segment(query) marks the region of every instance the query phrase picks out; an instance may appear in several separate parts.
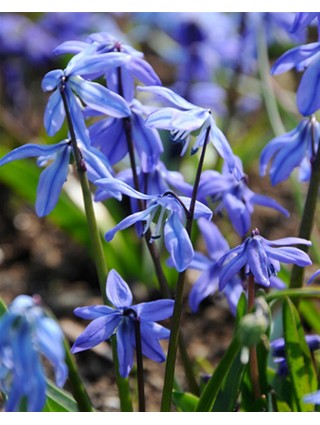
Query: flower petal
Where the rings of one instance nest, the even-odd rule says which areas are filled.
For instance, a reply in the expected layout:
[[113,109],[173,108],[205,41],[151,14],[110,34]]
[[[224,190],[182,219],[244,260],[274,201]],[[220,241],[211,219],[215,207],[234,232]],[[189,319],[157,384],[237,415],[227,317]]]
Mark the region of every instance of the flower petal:
[[44,116],[44,125],[47,132],[49,136],[54,136],[60,129],[64,121],[65,117],[65,111],[62,99],[59,90],[56,90],[49,98],[45,111]]
[[109,273],[107,278],[106,289],[107,298],[115,307],[120,308],[127,308],[131,306],[132,302],[132,294],[130,288],[120,275],[116,270],[112,269]]
[[120,375],[124,378],[128,377],[133,365],[134,357],[135,336],[134,324],[133,320],[123,320],[120,324],[117,331],[117,351],[119,363],[119,371]]
[[320,96],[318,95],[320,87],[320,57],[308,67],[301,79],[297,92],[297,105],[299,110],[302,115],[307,116],[312,114],[316,112],[320,107]]
[[174,301],[169,299],[163,299],[159,300],[137,304],[130,307],[136,312],[138,317],[142,320],[147,321],[159,321],[164,320],[172,316],[173,313]]

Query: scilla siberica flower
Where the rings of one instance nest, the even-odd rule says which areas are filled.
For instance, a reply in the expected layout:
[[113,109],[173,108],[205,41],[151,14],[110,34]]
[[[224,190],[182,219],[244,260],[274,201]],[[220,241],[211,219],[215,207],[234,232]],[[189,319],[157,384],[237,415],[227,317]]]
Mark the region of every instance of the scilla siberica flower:
[[220,290],[223,290],[232,277],[244,267],[247,274],[251,273],[254,277],[256,283],[269,288],[272,279],[280,269],[280,262],[295,264],[302,267],[312,264],[311,260],[307,254],[301,250],[295,247],[287,246],[297,244],[311,245],[310,241],[301,238],[293,237],[284,238],[270,241],[261,236],[256,228],[250,237],[246,238],[242,244],[232,249],[221,257],[218,264],[221,269],[219,276],[219,284]]
[[313,117],[302,120],[295,129],[271,140],[262,151],[260,159],[260,175],[265,176],[269,162],[272,162],[269,172],[272,185],[275,185],[287,179],[296,167],[299,167],[299,177],[300,181],[309,181],[311,172],[311,162],[315,157],[318,148],[320,133],[320,123]]
[[[189,237],[184,225],[189,210],[191,199],[184,197],[178,197],[172,192],[166,192],[161,195],[146,195],[133,189],[122,181],[112,178],[104,178],[96,181],[95,184],[111,196],[121,199],[121,193],[130,197],[147,201],[147,205],[145,210],[133,213],[124,219],[113,228],[105,234],[105,238],[108,242],[112,240],[117,231],[125,229],[138,222],[146,222],[144,228],[143,234],[148,230],[153,220],[156,219],[157,223],[150,242],[161,237],[161,230],[163,225],[165,246],[171,257],[172,262],[175,268],[180,272],[186,269],[190,263],[194,255],[194,251]],[[212,216],[211,210],[200,202],[196,202],[194,214],[195,219],[202,217],[210,220]]]
[[307,116],[316,112],[320,107],[319,84],[320,78],[320,42],[316,42],[296,47],[284,53],[274,64],[271,69],[271,74],[276,75],[286,72],[295,67],[299,71],[304,71],[297,92],[297,105],[299,110],[302,115]]
[[217,213],[226,210],[232,224],[239,235],[244,238],[251,226],[251,217],[254,211],[255,204],[275,209],[279,211],[286,216],[289,216],[288,211],[271,198],[267,196],[255,193],[248,186],[248,178],[243,172],[243,167],[240,158],[235,156],[236,165],[238,170],[242,173],[241,179],[237,180],[224,164],[221,175],[218,171],[212,170],[207,170],[202,173],[199,186],[197,198],[204,203],[207,196],[214,202],[219,202],[214,212]]
[[39,298],[21,295],[14,300],[0,320],[0,389],[6,396],[6,411],[19,411],[20,403],[25,399],[27,411],[41,411],[46,401],[46,377],[40,359],[40,355],[46,357],[54,368],[56,384],[60,387],[64,385],[68,373],[65,361],[65,352],[63,344],[63,334],[57,323],[51,318],[46,316],[39,304]]
[[147,92],[160,97],[163,102],[170,106],[156,108],[148,116],[146,120],[146,126],[152,128],[170,130],[173,141],[184,143],[182,154],[186,151],[192,135],[197,137],[191,152],[195,153],[206,141],[207,132],[209,131],[209,138],[220,155],[226,162],[230,172],[234,172],[237,177],[241,177],[236,167],[234,156],[230,146],[224,135],[217,126],[210,110],[201,108],[189,102],[166,87],[152,86],[147,87],[137,87],[141,92]]
[[[37,189],[37,194],[35,207],[36,213],[39,217],[47,216],[54,208],[58,200],[63,185],[67,178],[72,148],[70,140],[66,139],[59,143],[51,145],[26,144],[11,151],[0,160],[0,166],[4,165],[15,160],[32,157],[38,157],[38,166],[47,166],[41,173]],[[77,140],[88,176],[88,178],[92,183],[97,179],[107,176],[111,176],[112,171],[109,164],[103,154],[94,147],[86,146]]]
[[169,299],[165,299],[132,305],[133,298],[130,289],[127,284],[115,270],[111,270],[108,276],[106,286],[106,292],[108,300],[113,304],[114,308],[103,305],[98,305],[76,308],[74,312],[76,315],[84,319],[88,319],[92,321],[77,339],[72,347],[71,352],[76,353],[91,348],[110,338],[115,333],[117,341],[117,351],[119,363],[119,372],[122,377],[127,377],[133,365],[134,355],[134,348],[136,347],[135,332],[135,322],[139,321],[140,327],[142,351],[143,355],[157,362],[164,362],[165,356],[158,340],[169,338],[170,331],[155,322],[163,320],[172,317],[174,301]]

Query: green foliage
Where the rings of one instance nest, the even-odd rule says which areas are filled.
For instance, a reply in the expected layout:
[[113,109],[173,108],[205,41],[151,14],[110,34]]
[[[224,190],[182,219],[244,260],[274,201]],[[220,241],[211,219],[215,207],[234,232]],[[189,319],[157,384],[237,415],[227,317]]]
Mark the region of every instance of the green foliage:
[[177,407],[178,411],[185,412],[193,412],[198,402],[198,397],[190,393],[186,392],[180,392],[174,391],[173,394],[173,402],[176,407]]

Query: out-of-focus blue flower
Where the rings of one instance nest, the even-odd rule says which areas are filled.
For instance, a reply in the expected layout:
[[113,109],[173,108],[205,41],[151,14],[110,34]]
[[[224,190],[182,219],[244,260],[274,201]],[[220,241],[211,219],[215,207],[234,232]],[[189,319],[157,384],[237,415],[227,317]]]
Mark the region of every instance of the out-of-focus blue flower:
[[[317,17],[318,25],[318,29],[319,27],[319,18],[320,14],[316,12],[299,12],[295,14],[295,18],[293,23],[292,26],[289,31],[292,33],[295,33],[299,32],[304,29],[308,26],[312,24],[312,23]],[[318,30],[318,34],[320,34],[319,29]]]
[[[32,157],[38,157],[38,165],[42,167],[46,166],[40,177],[37,189],[37,194],[35,207],[36,213],[39,217],[47,216],[54,208],[59,198],[62,187],[67,178],[72,147],[69,139],[65,139],[59,143],[52,145],[27,144],[17,148],[5,155],[0,161],[0,166],[4,165],[15,160]],[[87,147],[79,142],[79,147],[88,175],[88,179],[93,182],[100,178],[107,177],[111,177],[111,168],[104,156],[96,149],[92,147]]]
[[162,362],[166,359],[159,341],[160,339],[169,339],[170,331],[155,322],[163,320],[172,316],[173,311],[174,301],[169,299],[165,299],[132,305],[133,298],[129,286],[115,270],[111,270],[107,278],[106,289],[107,298],[115,308],[103,305],[98,305],[76,308],[74,312],[76,315],[84,319],[88,319],[92,321],[77,339],[72,347],[71,352],[76,353],[91,348],[108,339],[114,334],[116,334],[119,365],[119,372],[122,377],[127,377],[132,367],[134,359],[134,348],[136,347],[135,332],[135,326],[139,321],[141,336],[142,354],[156,362]]
[[41,411],[45,403],[46,397],[46,380],[40,357],[42,355],[47,358],[54,368],[56,384],[62,388],[66,380],[68,371],[65,362],[65,353],[63,343],[63,334],[57,323],[51,318],[46,316],[39,304],[38,298],[21,295],[14,300],[0,320],[0,389],[7,396],[6,405],[6,411],[19,411],[22,400],[26,400],[27,411]]
[[100,149],[108,159],[112,166],[123,159],[128,152],[128,146],[127,137],[132,137],[135,148],[140,161],[140,168],[145,173],[152,172],[155,168],[163,151],[161,139],[158,133],[155,129],[147,128],[144,124],[144,109],[141,103],[134,98],[129,105],[131,112],[131,118],[130,122],[116,118],[108,118],[97,121],[89,127],[89,132],[92,143],[92,145]]
[[130,110],[126,102],[122,97],[98,83],[85,80],[82,75],[94,74],[96,76],[103,74],[107,69],[117,67],[128,60],[128,55],[117,53],[94,54],[94,47],[92,47],[93,53],[89,47],[73,57],[64,70],[59,69],[48,72],[42,80],[42,89],[45,91],[53,91],[48,101],[44,116],[44,124],[47,132],[51,137],[60,129],[65,118],[65,110],[62,96],[62,92],[65,94],[76,135],[84,144],[89,145],[90,141],[83,116],[82,108],[78,98],[88,106],[104,114],[119,117],[130,116]]
[[[286,359],[285,341],[284,338],[279,338],[273,341],[272,341],[270,345],[271,349],[271,353],[274,359],[274,362],[278,364],[278,372],[277,370],[278,375],[285,376],[288,374],[288,367]],[[311,352],[320,349],[320,335],[306,335],[305,338],[307,344]]]
[[[95,55],[102,55],[109,54],[113,52],[121,52],[121,54],[126,56],[126,61],[124,61],[116,67],[106,67],[104,74],[107,80],[109,89],[121,95],[130,103],[134,96],[134,77],[146,85],[161,85],[161,81],[149,63],[144,60],[142,53],[125,43],[121,43],[118,39],[106,32],[102,32],[92,34],[84,42],[76,41],[68,41],[63,43],[54,50],[54,54],[71,53],[78,53],[89,50]],[[118,66],[121,71],[121,84],[119,80]]]
[[303,267],[312,264],[311,260],[307,254],[301,250],[295,247],[287,246],[297,244],[311,245],[310,241],[301,238],[291,237],[270,241],[262,237],[256,228],[252,233],[242,244],[232,249],[221,257],[218,264],[221,269],[219,276],[219,286],[221,291],[225,287],[232,277],[240,271],[244,267],[247,274],[252,273],[257,284],[268,287],[271,286],[271,281],[280,269],[280,262],[294,264]]
[[222,173],[212,170],[204,171],[201,176],[197,197],[201,202],[205,203],[205,198],[210,197],[213,202],[219,203],[214,213],[220,212],[225,209],[235,229],[241,237],[245,236],[251,227],[251,215],[253,214],[255,205],[259,205],[275,209],[288,217],[289,215],[288,211],[271,198],[267,196],[254,193],[247,185],[247,176],[243,174],[243,167],[240,158],[235,157],[237,169],[242,173],[242,178],[237,180],[224,164]]
[[[219,288],[219,273],[220,269],[217,265],[218,260],[230,249],[227,242],[215,224],[207,220],[200,218],[198,221],[199,228],[203,236],[208,254],[208,257],[196,251],[194,258],[188,268],[193,268],[202,271],[201,275],[194,284],[189,295],[189,304],[193,313],[197,312],[201,301],[210,295],[213,295]],[[223,292],[226,297],[233,315],[235,314],[240,295],[244,291],[240,277],[234,275],[224,289]]]
[[147,116],[146,123],[146,127],[170,130],[174,142],[183,142],[184,146],[182,153],[183,155],[187,148],[192,134],[197,137],[192,150],[194,154],[200,147],[204,145],[208,130],[210,140],[222,158],[224,158],[228,166],[230,172],[234,172],[238,175],[232,150],[225,136],[217,126],[210,110],[202,108],[192,104],[166,87],[150,86],[148,87],[138,87],[139,91],[147,92],[160,97],[163,102],[170,106],[157,108]]
[[320,404],[320,390],[313,393],[305,395],[303,399],[304,403],[316,404]]
[[320,78],[320,42],[314,42],[291,49],[283,54],[274,64],[271,69],[271,74],[275,75],[283,73],[295,67],[299,71],[304,71],[297,92],[297,105],[299,110],[302,115],[307,116],[316,112],[320,107],[320,96],[316,94],[320,91],[318,90]]
[[[134,213],[125,218],[112,229],[106,233],[105,237],[108,242],[112,240],[115,234],[119,231],[127,228],[139,222],[146,222],[144,229],[143,234],[148,230],[153,220],[156,220],[156,226],[150,242],[161,237],[161,230],[163,225],[165,247],[170,255],[174,266],[179,272],[185,270],[193,259],[194,251],[189,237],[184,225],[189,210],[191,199],[184,197],[176,197],[172,192],[164,193],[160,196],[150,195],[146,195],[135,190],[122,181],[112,178],[96,180],[95,184],[111,196],[121,199],[121,193],[130,197],[147,201],[147,205],[145,210]],[[194,216],[195,219],[202,217],[210,220],[212,216],[211,210],[200,202],[196,202]]]
[[296,167],[300,167],[299,179],[302,181],[309,181],[311,172],[311,162],[315,157],[318,147],[320,135],[320,123],[313,117],[310,119],[305,119],[301,121],[297,127],[289,132],[275,138],[270,141],[262,151],[260,159],[260,175],[264,176],[266,174],[268,163],[273,161],[269,171],[272,185],[275,185],[287,179]]

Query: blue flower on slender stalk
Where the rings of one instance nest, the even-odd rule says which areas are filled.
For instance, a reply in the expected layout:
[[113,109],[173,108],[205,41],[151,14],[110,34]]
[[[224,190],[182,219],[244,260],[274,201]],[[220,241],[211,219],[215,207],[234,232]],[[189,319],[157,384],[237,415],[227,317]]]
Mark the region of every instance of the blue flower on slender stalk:
[[221,157],[225,159],[230,172],[235,172],[236,177],[240,177],[235,165],[234,155],[228,142],[224,135],[217,126],[210,110],[201,108],[189,102],[166,87],[153,86],[147,87],[138,87],[138,90],[150,93],[160,97],[163,102],[170,106],[156,108],[148,116],[146,120],[146,126],[151,128],[164,129],[170,131],[174,142],[182,142],[184,145],[182,152],[184,155],[192,136],[196,137],[195,142],[192,148],[192,153],[196,153],[199,148],[206,142],[207,133],[209,132],[209,138]]
[[[161,85],[161,81],[149,63],[145,61],[143,53],[138,51],[128,44],[120,42],[117,38],[106,32],[102,32],[92,34],[84,41],[68,41],[63,43],[54,50],[54,54],[74,53],[78,53],[89,50],[95,55],[106,55],[115,52],[119,52],[123,55],[126,55],[126,61],[124,61],[116,67],[106,68],[104,74],[107,80],[109,89],[121,95],[129,102],[133,100],[135,87],[134,80],[136,78],[143,83],[147,85]],[[118,70],[121,69],[121,83],[120,85]]]
[[247,274],[251,273],[254,277],[257,284],[267,287],[271,286],[272,279],[280,269],[280,262],[294,264],[303,267],[313,264],[308,255],[300,249],[288,245],[301,244],[310,246],[311,242],[302,238],[292,237],[284,238],[270,241],[261,236],[256,228],[250,237],[246,238],[242,244],[232,249],[221,257],[217,264],[221,267],[219,278],[219,284],[220,290],[223,290],[232,277],[240,271],[244,267]]
[[39,355],[44,357],[53,365],[56,383],[59,387],[63,386],[66,380],[68,371],[65,362],[65,354],[62,331],[56,322],[45,314],[39,303],[39,298],[20,295],[14,300],[0,320],[0,389],[6,396],[6,411],[19,411],[21,402],[25,399],[27,412],[41,411],[46,401],[46,379]]
[[[165,246],[171,257],[172,262],[175,268],[180,272],[186,269],[192,260],[194,255],[194,251],[188,234],[184,226],[189,210],[191,199],[184,197],[177,197],[174,193],[169,191],[157,196],[153,195],[146,195],[133,189],[122,181],[112,178],[96,180],[95,184],[111,196],[115,197],[120,200],[122,194],[126,195],[135,199],[139,199],[147,201],[146,209],[142,211],[136,212],[128,216],[119,223],[112,229],[105,234],[105,239],[109,242],[119,230],[125,229],[139,222],[145,222],[143,234],[150,228],[152,221],[156,220],[156,225],[150,242],[161,237],[161,230],[163,226]],[[195,219],[202,217],[210,220],[212,216],[211,210],[200,202],[196,202],[194,216]]]
[[134,358],[134,350],[136,346],[135,333],[135,326],[138,321],[140,325],[141,341],[143,355],[157,362],[162,362],[166,359],[159,341],[160,339],[169,339],[170,331],[155,322],[164,320],[172,316],[173,311],[174,301],[169,299],[165,299],[132,305],[133,298],[129,286],[115,270],[110,270],[106,284],[106,290],[107,298],[115,308],[103,305],[98,305],[76,308],[74,312],[76,315],[84,319],[88,319],[92,321],[77,339],[72,347],[71,352],[76,353],[91,348],[110,338],[115,333],[117,341],[117,349],[119,364],[119,372],[122,377],[127,377],[132,369]]
[[296,167],[300,167],[299,177],[300,181],[309,181],[311,172],[311,161],[315,158],[318,147],[320,135],[320,123],[313,117],[302,120],[297,127],[289,132],[275,138],[270,141],[262,151],[260,159],[260,175],[265,176],[269,162],[272,162],[269,172],[272,185],[275,185],[287,179]]
[[221,174],[213,170],[207,170],[202,173],[199,186],[197,198],[205,204],[205,198],[209,197],[214,202],[218,202],[218,206],[215,210],[215,214],[225,209],[235,229],[241,237],[245,237],[251,226],[251,217],[254,211],[255,205],[259,205],[275,209],[279,211],[283,214],[288,217],[289,215],[288,211],[271,198],[267,196],[254,193],[248,186],[248,178],[243,172],[243,167],[240,158],[235,157],[237,169],[242,173],[242,177],[239,181],[235,178],[234,174],[230,173],[225,164]]
[[271,69],[271,74],[275,75],[283,73],[295,68],[299,71],[304,71],[297,92],[297,105],[299,110],[302,115],[307,116],[316,112],[320,107],[319,85],[320,77],[320,42],[314,42],[294,48],[284,53],[274,64]]
[[[270,345],[271,349],[271,353],[273,357],[274,362],[278,364],[278,368],[277,375],[284,376],[288,375],[288,365],[286,359],[285,341],[284,338],[279,338],[273,341],[272,341]],[[311,352],[315,351],[320,349],[320,335],[306,335],[305,338],[307,344]]]
[[[230,249],[227,242],[215,224],[200,217],[198,221],[199,228],[203,236],[208,254],[208,257],[199,252],[195,252],[194,258],[188,268],[193,268],[202,271],[201,275],[193,285],[189,295],[189,304],[193,313],[197,313],[200,304],[205,298],[219,290],[219,267],[217,267],[218,260]],[[227,299],[230,308],[233,314],[235,314],[237,305],[243,289],[242,282],[239,276],[234,275],[224,289],[223,292]]]
[[[35,208],[36,214],[40,217],[46,216],[53,210],[57,203],[64,183],[67,179],[70,159],[72,152],[72,147],[69,139],[65,139],[59,143],[51,145],[26,144],[11,151],[0,160],[0,166],[4,165],[12,161],[32,157],[38,157],[38,165],[42,167],[46,166],[39,179]],[[101,152],[92,147],[87,147],[78,140],[78,144],[83,160],[83,162],[88,174],[88,179],[92,182],[100,178],[111,176],[112,172],[109,164]]]
[[62,91],[65,95],[75,131],[77,136],[84,144],[89,145],[90,141],[83,117],[82,107],[79,101],[79,99],[88,106],[104,114],[119,117],[130,116],[130,111],[126,102],[122,97],[98,83],[85,80],[81,75],[89,75],[100,76],[106,69],[117,67],[128,60],[128,56],[121,53],[91,54],[93,49],[88,48],[73,57],[65,69],[59,69],[48,72],[42,80],[42,89],[45,91],[53,91],[49,99],[44,116],[44,123],[47,133],[52,137],[61,127],[65,118],[65,109],[62,95]]

